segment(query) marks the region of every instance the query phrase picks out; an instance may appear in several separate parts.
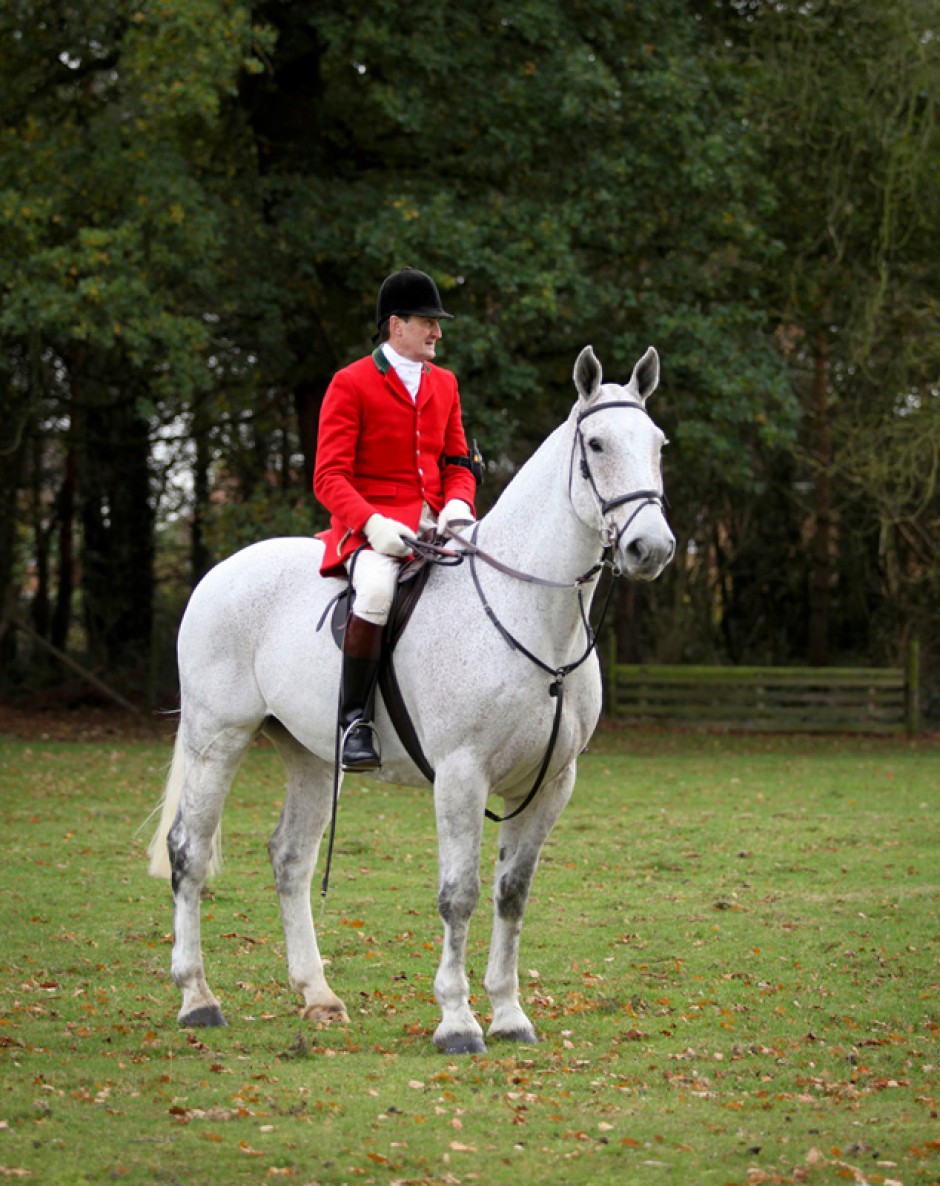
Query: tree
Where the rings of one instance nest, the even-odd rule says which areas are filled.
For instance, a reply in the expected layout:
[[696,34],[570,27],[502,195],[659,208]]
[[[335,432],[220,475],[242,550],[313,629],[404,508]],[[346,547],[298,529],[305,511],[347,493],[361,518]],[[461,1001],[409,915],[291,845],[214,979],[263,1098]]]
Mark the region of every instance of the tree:
[[361,10],[336,0],[264,0],[252,8],[223,0],[164,0],[154,5],[11,2],[0,19],[0,386],[9,411],[0,428],[0,497],[16,519],[0,535],[0,581],[14,586],[26,557],[36,572],[31,608],[40,631],[65,642],[81,603],[90,650],[107,663],[129,662],[146,648],[154,566],[167,573],[166,551],[183,549],[187,585],[224,552],[272,531],[310,531],[318,521],[310,490],[319,403],[333,371],[368,348],[372,306],[381,277],[405,263],[432,271],[458,321],[447,329],[441,358],[460,375],[466,422],[494,463],[481,505],[570,408],[573,358],[592,341],[610,378],[623,378],[648,343],[659,347],[665,373],[655,412],[672,440],[665,471],[680,548],[669,575],[652,590],[621,590],[615,611],[622,651],[641,658],[822,659],[829,653],[888,655],[935,593],[936,497],[898,479],[911,459],[928,470],[936,435],[936,48],[925,0],[850,0],[823,6],[764,0],[659,0],[639,6],[600,0],[455,3],[427,10],[383,0]]
[[[206,321],[224,261],[226,206],[222,190],[234,164],[219,153],[227,140],[216,133],[228,93],[259,42],[246,6],[194,0],[151,7],[80,2],[70,5],[13,3],[5,9],[2,28],[0,174],[0,333],[9,359],[5,399],[14,410],[8,452],[18,468],[42,461],[32,486],[37,555],[55,525],[60,537],[59,603],[55,617],[61,644],[68,629],[72,536],[80,522],[83,598],[89,650],[111,664],[149,648],[154,502],[151,488],[150,430],[161,414],[179,416],[181,402],[211,387],[213,373],[207,356],[211,335]],[[33,616],[46,628],[48,587],[41,585]]]
[[[891,500],[890,480],[877,482],[874,473],[893,474],[905,455],[896,448],[916,421],[936,455],[937,288],[933,231],[937,223],[938,142],[936,132],[938,61],[933,6],[916,0],[885,4],[859,0],[823,5],[754,2],[719,6],[754,78],[748,113],[765,137],[767,170],[778,196],[769,230],[785,247],[771,308],[803,408],[801,469],[812,484],[812,545],[807,557],[808,654],[812,662],[822,663],[835,645],[856,652],[879,650],[877,611],[860,618],[855,590],[861,572],[870,607],[889,593],[877,564],[877,536],[888,520],[879,504]],[[869,495],[867,507],[857,498],[862,489]]]
[[[492,454],[512,462],[526,455],[571,406],[570,366],[584,342],[594,341],[611,377],[624,376],[650,340],[660,345],[676,400],[664,410],[676,447],[676,506],[702,506],[696,491],[710,484],[732,491],[754,488],[760,448],[787,438],[795,407],[760,304],[761,269],[774,251],[757,218],[768,196],[741,113],[742,90],[706,30],[689,19],[685,3],[631,6],[593,0],[572,6],[543,1],[507,10],[493,4],[459,4],[431,13],[388,3],[363,13],[344,5],[267,3],[263,17],[280,32],[270,71],[248,82],[246,94],[263,164],[267,216],[287,251],[281,270],[298,301],[285,320],[305,327],[306,355],[297,357],[298,390],[309,412],[323,392],[325,374],[362,349],[378,277],[406,262],[432,270],[461,320],[445,338],[443,354],[460,375],[467,421]],[[686,540],[699,529],[693,515],[678,525]],[[626,612],[622,633],[637,625]]]

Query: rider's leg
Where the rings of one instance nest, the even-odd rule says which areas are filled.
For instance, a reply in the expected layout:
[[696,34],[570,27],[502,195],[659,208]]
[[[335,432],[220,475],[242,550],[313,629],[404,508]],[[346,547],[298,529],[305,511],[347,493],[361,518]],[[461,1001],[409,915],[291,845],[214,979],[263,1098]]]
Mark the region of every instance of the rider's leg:
[[352,573],[355,595],[354,612],[348,619],[343,646],[343,667],[340,724],[343,734],[342,766],[344,770],[365,770],[377,768],[381,758],[376,750],[372,726],[375,692],[381,653],[383,631],[390,610],[399,568],[399,561],[367,549],[358,555]]
[[354,614],[349,617],[344,635],[343,652],[342,693],[340,711],[340,727],[343,733],[342,768],[346,770],[365,770],[378,768],[380,759],[375,747],[371,725],[376,684],[381,651],[383,627],[370,622]]

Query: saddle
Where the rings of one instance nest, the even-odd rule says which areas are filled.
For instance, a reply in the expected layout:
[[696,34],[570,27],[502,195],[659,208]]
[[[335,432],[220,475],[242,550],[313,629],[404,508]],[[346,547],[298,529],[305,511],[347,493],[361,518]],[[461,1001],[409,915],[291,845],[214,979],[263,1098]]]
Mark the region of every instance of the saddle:
[[[396,585],[395,594],[383,635],[382,657],[380,661],[378,681],[388,715],[403,746],[424,776],[433,782],[434,772],[423,751],[398,683],[393,664],[393,653],[409,621],[428,580],[433,564],[429,556],[416,553],[413,558],[401,567]],[[335,644],[341,651],[347,622],[352,609],[354,593],[350,582],[334,599],[330,627]]]
[[[441,563],[441,556],[446,554],[449,563],[462,563],[464,554],[447,553],[432,543],[423,547],[417,545],[413,558],[400,569],[393,602],[383,636],[383,652],[380,661],[378,682],[390,720],[404,748],[424,776],[433,784],[435,775],[421,745],[401,692],[393,666],[393,654],[427,582],[432,566]],[[476,547],[474,531],[471,550],[466,553],[474,583],[487,615],[512,649],[518,650],[553,678],[548,691],[555,704],[549,741],[533,785],[519,804],[503,817],[485,807],[485,818],[500,824],[517,816],[531,803],[545,779],[558,738],[564,703],[565,678],[584,663],[595,649],[596,635],[585,617],[588,644],[581,657],[560,669],[550,667],[514,638],[499,621],[483,595],[474,567],[474,557],[479,556],[495,567],[519,579],[555,587],[579,588],[603,566],[597,565],[568,586],[521,573],[502,564]],[[342,649],[343,635],[353,603],[352,584],[348,583],[326,608],[316,629],[321,628],[332,606],[331,630],[337,646]],[[334,787],[334,822],[338,789],[337,783]],[[603,607],[605,612],[610,598],[610,588]]]

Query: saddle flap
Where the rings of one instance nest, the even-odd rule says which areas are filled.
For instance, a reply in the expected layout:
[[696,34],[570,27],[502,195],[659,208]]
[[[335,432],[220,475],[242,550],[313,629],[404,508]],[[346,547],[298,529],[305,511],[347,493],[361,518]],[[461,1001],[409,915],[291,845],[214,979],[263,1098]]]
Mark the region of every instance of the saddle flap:
[[[384,635],[383,653],[388,654],[393,650],[405,628],[430,575],[432,564],[426,557],[417,556],[401,566],[396,584],[395,593]],[[333,600],[330,622],[331,633],[338,648],[342,648],[347,619],[353,608],[355,595],[349,582]]]
[[351,610],[351,589],[348,584],[335,598],[330,623],[331,632],[334,642],[341,651],[348,617]]

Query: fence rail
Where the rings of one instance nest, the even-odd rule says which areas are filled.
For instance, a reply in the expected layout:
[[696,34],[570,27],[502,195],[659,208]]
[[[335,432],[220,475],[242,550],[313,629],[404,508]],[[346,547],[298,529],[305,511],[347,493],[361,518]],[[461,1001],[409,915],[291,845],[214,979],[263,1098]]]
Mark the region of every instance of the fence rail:
[[911,643],[904,668],[808,668],[630,665],[617,663],[610,651],[605,669],[606,711],[612,716],[653,722],[773,732],[906,732],[913,737],[919,730],[919,654],[917,644]]

